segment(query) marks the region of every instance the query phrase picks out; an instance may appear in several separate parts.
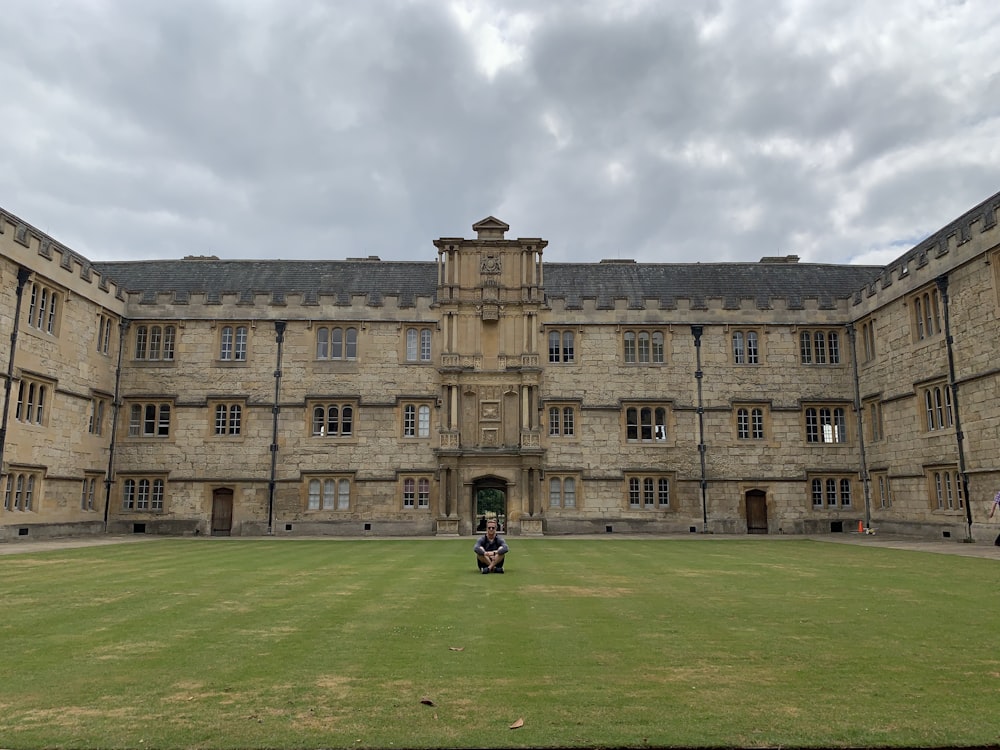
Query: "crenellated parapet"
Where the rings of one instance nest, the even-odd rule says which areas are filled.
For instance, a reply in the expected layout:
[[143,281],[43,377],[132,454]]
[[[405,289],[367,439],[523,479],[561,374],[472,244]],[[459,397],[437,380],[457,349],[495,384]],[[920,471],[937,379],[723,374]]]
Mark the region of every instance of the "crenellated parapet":
[[115,279],[101,272],[87,259],[16,216],[0,208],[0,252],[3,256],[75,294],[86,297],[110,310],[121,313],[125,299],[124,290]]
[[854,292],[851,299],[853,317],[859,317],[893,300],[934,281],[939,276],[975,259],[984,253],[1000,245],[1000,229],[997,218],[1000,207],[1000,193],[997,193],[925,239],[885,266],[881,274]]

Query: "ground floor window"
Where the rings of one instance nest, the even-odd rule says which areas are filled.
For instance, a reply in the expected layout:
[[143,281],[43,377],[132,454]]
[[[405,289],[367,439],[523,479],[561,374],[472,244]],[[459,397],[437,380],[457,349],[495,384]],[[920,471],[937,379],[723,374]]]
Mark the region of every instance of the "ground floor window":
[[629,509],[647,509],[645,510],[670,507],[670,493],[671,477],[664,475],[627,476],[627,497]]
[[553,508],[575,508],[577,504],[577,491],[578,481],[575,476],[550,476],[548,477],[549,493],[549,505]]
[[122,510],[130,511],[162,512],[164,508],[165,490],[165,479],[157,477],[130,477],[123,480],[122,487]]
[[7,475],[4,492],[4,510],[11,511],[33,512],[37,510],[37,494],[41,484],[41,476],[39,472],[13,470]]
[[936,467],[927,471],[931,508],[937,510],[963,510],[965,506],[964,490],[960,474],[956,467]]
[[307,494],[307,510],[315,511],[322,510],[349,510],[351,506],[351,478],[342,476],[309,477],[306,484]]
[[403,508],[408,510],[417,509],[429,509],[430,497],[431,480],[429,476],[409,476],[402,479],[402,492]]
[[813,476],[810,480],[810,495],[813,509],[842,507],[847,508],[852,506],[853,482],[849,476]]

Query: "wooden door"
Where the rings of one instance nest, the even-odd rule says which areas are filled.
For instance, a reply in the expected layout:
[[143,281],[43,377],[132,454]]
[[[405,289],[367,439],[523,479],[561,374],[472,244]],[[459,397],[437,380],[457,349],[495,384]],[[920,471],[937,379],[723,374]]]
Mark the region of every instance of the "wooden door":
[[751,490],[746,493],[746,510],[747,528],[748,534],[768,534],[768,525],[766,495],[764,492],[757,490]]
[[212,536],[231,536],[233,507],[233,491],[230,489],[218,489],[213,492],[212,518],[211,533]]

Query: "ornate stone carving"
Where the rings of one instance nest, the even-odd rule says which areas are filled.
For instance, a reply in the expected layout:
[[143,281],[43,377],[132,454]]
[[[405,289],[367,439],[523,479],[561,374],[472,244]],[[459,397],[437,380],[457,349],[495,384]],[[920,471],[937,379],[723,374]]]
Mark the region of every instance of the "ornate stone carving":
[[481,263],[481,274],[497,275],[502,272],[502,262],[500,256],[487,256],[482,258]]

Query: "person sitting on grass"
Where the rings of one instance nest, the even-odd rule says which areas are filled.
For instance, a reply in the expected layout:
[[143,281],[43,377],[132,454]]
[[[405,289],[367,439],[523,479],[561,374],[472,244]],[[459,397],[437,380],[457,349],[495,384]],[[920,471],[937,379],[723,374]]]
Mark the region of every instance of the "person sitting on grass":
[[505,555],[509,550],[508,546],[497,533],[497,522],[494,518],[486,522],[486,534],[478,539],[474,548],[477,558],[477,562],[479,569],[482,574],[496,573],[503,574],[504,570],[503,566]]

